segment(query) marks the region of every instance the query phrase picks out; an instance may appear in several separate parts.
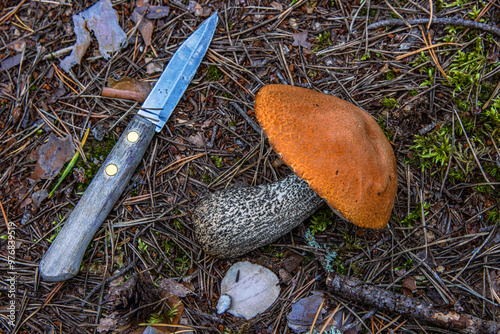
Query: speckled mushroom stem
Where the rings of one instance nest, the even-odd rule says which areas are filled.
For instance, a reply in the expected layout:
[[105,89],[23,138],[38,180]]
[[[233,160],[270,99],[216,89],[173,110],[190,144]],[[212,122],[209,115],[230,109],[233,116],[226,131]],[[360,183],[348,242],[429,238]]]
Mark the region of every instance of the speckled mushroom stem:
[[323,199],[310,189],[307,183],[293,174],[280,181],[253,187],[233,188],[213,193],[201,201],[193,213],[193,218],[196,236],[203,249],[210,255],[220,258],[230,258],[242,255],[250,251],[273,242],[296,227],[325,203]]

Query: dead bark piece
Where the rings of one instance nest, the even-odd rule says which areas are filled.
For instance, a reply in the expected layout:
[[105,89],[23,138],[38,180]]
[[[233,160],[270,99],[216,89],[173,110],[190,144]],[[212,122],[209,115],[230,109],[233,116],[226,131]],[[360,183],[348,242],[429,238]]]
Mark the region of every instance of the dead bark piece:
[[147,96],[148,95],[142,92],[137,92],[129,90],[113,89],[115,88],[104,87],[101,95],[104,97],[120,98],[139,101],[142,102],[146,99]]
[[365,283],[358,279],[343,275],[333,273],[328,276],[326,283],[329,290],[335,294],[351,301],[374,307],[432,323],[438,326],[457,331],[460,333],[481,334],[491,333],[500,334],[500,324],[491,321],[487,321],[467,314],[460,314],[453,311],[449,311],[441,309],[433,305],[420,301],[415,300],[410,297],[384,290],[373,285]]

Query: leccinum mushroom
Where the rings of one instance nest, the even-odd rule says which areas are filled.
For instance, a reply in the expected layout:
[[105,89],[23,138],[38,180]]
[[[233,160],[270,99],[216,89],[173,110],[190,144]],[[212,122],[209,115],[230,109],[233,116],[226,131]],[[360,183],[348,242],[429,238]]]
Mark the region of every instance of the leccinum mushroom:
[[297,226],[326,202],[341,217],[361,227],[370,228],[384,228],[389,220],[397,190],[397,174],[396,161],[392,148],[385,135],[373,118],[366,112],[350,103],[335,97],[308,89],[283,85],[267,85],[258,92],[255,103],[255,113],[274,150],[281,155],[284,162],[296,172],[278,182],[245,188],[233,188],[213,193],[201,201],[192,214],[198,241],[208,254],[220,258],[236,257],[274,241]]

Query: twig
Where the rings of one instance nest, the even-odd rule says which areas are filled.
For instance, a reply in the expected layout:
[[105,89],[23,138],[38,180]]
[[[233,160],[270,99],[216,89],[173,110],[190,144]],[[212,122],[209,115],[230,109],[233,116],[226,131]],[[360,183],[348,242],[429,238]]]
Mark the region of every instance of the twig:
[[10,227],[7,216],[4,209],[2,202],[0,200],[0,207],[3,217],[5,221],[6,226],[8,231],[10,230]]
[[419,301],[407,296],[382,289],[364,282],[356,278],[334,273],[329,275],[326,281],[328,289],[337,295],[352,301],[365,305],[369,305],[384,310],[408,316],[412,318],[433,323],[433,324],[463,333],[474,333],[478,334],[489,333],[500,333],[500,324],[492,321],[486,321],[471,315],[458,313],[454,311],[448,311],[423,301]]
[[421,52],[442,46],[447,45],[452,45],[461,46],[461,44],[457,43],[441,43],[437,44],[432,44],[414,51],[409,52],[405,54],[397,56],[395,59],[396,60],[400,60],[415,54],[419,54]]
[[118,271],[113,275],[104,280],[95,286],[87,295],[82,302],[82,308],[86,302],[87,303],[91,296],[104,285],[116,279],[121,276],[129,270],[136,264],[137,260],[137,258],[136,258],[126,267]]
[[[431,23],[433,25],[456,25],[481,30],[500,36],[500,29],[492,25],[459,18],[434,18]],[[398,19],[390,19],[377,22],[372,24],[367,27],[369,29],[378,29],[383,27],[394,26],[401,26],[405,25],[405,21]],[[428,18],[423,19],[416,19],[406,20],[409,24],[414,25],[430,23]]]
[[1,18],[0,19],[0,24],[2,24],[13,16],[26,1],[27,0],[22,0],[20,3],[7,14]]
[[495,189],[492,182],[490,182],[490,181],[485,173],[479,160],[470,141],[460,117],[455,107],[453,107],[453,110],[456,115],[458,120],[466,139],[468,144],[471,149],[471,153],[473,154],[474,158],[477,163],[480,170],[483,176],[487,183],[488,184],[490,185],[492,189]]
[[233,106],[248,123],[256,132],[260,134],[262,131],[262,130],[246,113],[236,102],[230,102],[231,106]]
[[130,90],[126,90],[118,89],[107,87],[103,87],[102,91],[101,96],[105,97],[118,98],[124,99],[135,100],[143,103],[147,96],[147,94],[143,92],[138,92]]

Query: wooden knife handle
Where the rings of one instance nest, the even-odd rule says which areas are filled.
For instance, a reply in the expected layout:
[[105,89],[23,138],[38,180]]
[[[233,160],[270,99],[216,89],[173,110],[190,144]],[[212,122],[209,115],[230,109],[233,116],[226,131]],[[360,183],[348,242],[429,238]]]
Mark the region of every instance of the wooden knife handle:
[[142,158],[155,132],[155,124],[138,115],[132,119],[124,132],[87,188],[66,222],[40,262],[40,272],[43,280],[54,282],[62,281],[71,278],[78,273],[82,259],[87,248],[94,235],[122,193]]

